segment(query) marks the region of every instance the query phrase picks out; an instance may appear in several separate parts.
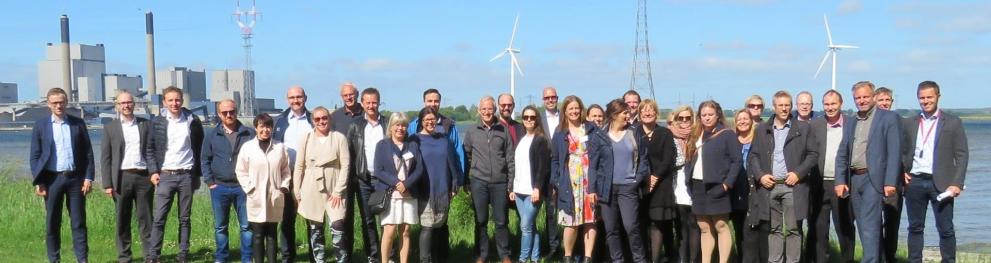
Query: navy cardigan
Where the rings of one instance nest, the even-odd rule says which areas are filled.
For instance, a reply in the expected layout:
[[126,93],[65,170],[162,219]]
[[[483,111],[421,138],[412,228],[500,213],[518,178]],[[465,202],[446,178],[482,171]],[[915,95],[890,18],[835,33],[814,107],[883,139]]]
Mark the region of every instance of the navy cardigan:
[[[605,203],[609,203],[610,199],[615,161],[612,145],[612,139],[609,138],[609,125],[593,133],[590,139],[591,148],[589,169],[593,180],[590,180],[590,187],[594,193],[597,193],[599,202]],[[632,132],[636,141],[635,150],[633,161],[636,175],[634,184],[638,185],[644,182],[649,173],[649,159],[647,155],[647,144],[643,134],[632,126],[628,126],[627,132]]]
[[[570,216],[574,211],[574,205],[573,190],[571,185],[568,167],[569,147],[568,143],[566,139],[570,132],[567,129],[562,131],[556,131],[551,142],[551,160],[550,158],[551,174],[550,185],[557,194],[557,208]],[[590,122],[586,122],[583,126],[586,134],[590,137],[598,128]],[[592,151],[591,144],[586,141],[586,150],[590,155]],[[586,170],[587,176],[593,176],[590,172]],[[588,192],[592,192],[592,189],[583,189]]]
[[412,196],[418,197],[422,194],[415,186],[424,174],[423,169],[423,162],[418,143],[414,140],[408,139],[404,142],[403,149],[398,148],[393,142],[391,138],[387,138],[378,142],[376,146],[376,150],[374,158],[373,175],[376,180],[375,189],[382,190],[393,187],[401,181],[398,178],[398,171],[395,165],[393,157],[408,154],[412,154],[412,162],[407,168],[407,178],[402,181]]
[[[726,130],[714,137],[712,131],[704,131],[702,138],[704,143],[702,147],[703,156],[693,156],[691,161],[687,162],[685,168],[686,176],[691,179],[695,163],[701,159],[703,168],[703,183],[710,184],[721,183],[732,189],[742,167],[742,146],[737,139],[735,133],[730,130]],[[724,124],[717,124],[713,131],[717,131],[725,129]]]

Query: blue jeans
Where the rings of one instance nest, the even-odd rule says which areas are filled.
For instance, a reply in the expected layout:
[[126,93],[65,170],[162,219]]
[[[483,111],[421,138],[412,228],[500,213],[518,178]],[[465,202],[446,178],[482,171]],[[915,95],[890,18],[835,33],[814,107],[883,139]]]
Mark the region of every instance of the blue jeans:
[[229,254],[228,242],[229,244],[228,229],[231,208],[233,207],[236,213],[239,226],[241,254],[242,262],[251,262],[252,249],[251,251],[252,237],[247,218],[246,203],[246,194],[239,186],[227,186],[218,184],[215,188],[210,190],[213,211],[215,222],[215,231],[216,249],[214,261],[219,262],[227,262]]
[[536,229],[535,224],[536,217],[540,206],[540,202],[533,204],[531,195],[516,194],[516,206],[519,213],[521,233],[521,250],[519,260],[525,262],[528,258],[533,261],[539,261],[540,255],[540,250],[539,233]]
[[937,189],[930,175],[912,175],[912,181],[906,186],[905,197],[905,205],[908,217],[908,258],[910,262],[922,262],[923,237],[928,207],[932,205],[937,230],[939,234],[939,243],[942,262],[956,262],[956,244],[953,215],[954,198],[937,201],[936,197],[943,192]]

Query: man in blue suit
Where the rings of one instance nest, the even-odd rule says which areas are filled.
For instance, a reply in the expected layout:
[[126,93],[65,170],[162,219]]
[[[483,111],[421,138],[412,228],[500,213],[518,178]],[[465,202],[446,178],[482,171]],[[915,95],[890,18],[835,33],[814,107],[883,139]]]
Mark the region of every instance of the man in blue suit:
[[854,83],[853,90],[855,102],[858,109],[854,123],[845,127],[844,134],[836,159],[835,193],[840,197],[850,195],[863,250],[862,262],[879,262],[880,256],[881,211],[884,197],[896,194],[896,186],[899,179],[901,146],[901,126],[896,113],[875,107],[874,96],[874,84],[867,81]]
[[66,92],[60,88],[52,88],[47,93],[47,104],[51,112],[51,116],[37,120],[33,128],[30,152],[30,166],[37,195],[44,197],[46,210],[46,234],[47,254],[50,262],[60,262],[61,226],[63,204],[67,201],[70,214],[74,253],[78,262],[88,262],[88,252],[85,204],[85,195],[91,190],[91,183],[94,178],[94,160],[91,144],[85,122],[79,118],[65,114],[65,109],[68,102]]

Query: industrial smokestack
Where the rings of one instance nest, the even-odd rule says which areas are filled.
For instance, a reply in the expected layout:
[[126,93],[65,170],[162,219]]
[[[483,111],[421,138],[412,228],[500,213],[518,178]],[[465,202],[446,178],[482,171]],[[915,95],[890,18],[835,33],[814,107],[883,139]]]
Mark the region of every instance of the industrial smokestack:
[[63,14],[60,19],[61,27],[61,39],[62,61],[62,73],[63,79],[62,88],[66,90],[69,94],[67,99],[71,101],[78,101],[77,92],[73,89],[72,82],[69,37],[69,21],[67,15]]
[[148,82],[147,87],[148,87],[149,113],[157,113],[158,111],[160,100],[157,92],[156,81],[155,59],[154,42],[154,37],[153,12],[147,12],[145,17],[146,19],[146,42],[147,56]]

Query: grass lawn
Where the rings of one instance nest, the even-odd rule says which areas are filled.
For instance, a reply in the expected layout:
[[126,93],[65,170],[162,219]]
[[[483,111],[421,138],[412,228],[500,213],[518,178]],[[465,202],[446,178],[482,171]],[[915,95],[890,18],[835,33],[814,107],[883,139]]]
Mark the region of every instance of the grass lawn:
[[[0,262],[46,262],[44,234],[44,207],[42,199],[34,195],[30,182],[23,179],[13,179],[10,175],[13,165],[23,165],[16,162],[5,162],[0,169],[0,215],[0,228]],[[113,201],[100,191],[94,191],[87,196],[87,223],[89,236],[90,258],[93,262],[115,262],[116,257]],[[473,230],[474,218],[470,201],[466,193],[461,193],[453,200],[449,222],[450,228],[451,262],[470,262],[474,254]],[[195,262],[212,262],[215,244],[213,234],[213,218],[209,198],[201,188],[196,194],[193,201],[191,243],[191,259]],[[167,261],[173,259],[177,251],[177,236],[178,228],[175,210],[169,217],[162,258]],[[62,259],[66,262],[74,262],[69,225],[68,213],[64,211],[62,233]],[[297,261],[305,262],[307,253],[305,229],[301,220],[297,219]],[[511,241],[514,260],[519,250],[519,236],[518,217],[515,210],[510,210]],[[957,259],[961,262],[991,262],[989,254],[960,253]],[[230,234],[231,259],[239,259],[239,237],[235,226]],[[361,233],[356,230],[354,262],[363,262],[365,257],[361,249]],[[141,260],[141,240],[135,235],[132,248],[136,260]],[[414,228],[411,261],[416,261],[416,245],[418,228]],[[979,247],[966,250],[982,253],[987,253],[989,245],[985,244]],[[904,245],[898,252],[899,262],[905,261],[906,253]],[[543,233],[543,210],[538,217],[538,229]],[[496,261],[494,246],[490,251],[490,261]],[[838,255],[838,250],[834,244],[831,254]],[[857,250],[858,260],[861,252],[858,244]],[[493,229],[490,223],[489,231],[491,236]],[[136,221],[132,227],[137,231]],[[932,258],[931,254],[927,254],[927,259]],[[605,247],[597,245],[597,250]]]

